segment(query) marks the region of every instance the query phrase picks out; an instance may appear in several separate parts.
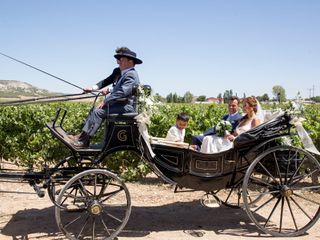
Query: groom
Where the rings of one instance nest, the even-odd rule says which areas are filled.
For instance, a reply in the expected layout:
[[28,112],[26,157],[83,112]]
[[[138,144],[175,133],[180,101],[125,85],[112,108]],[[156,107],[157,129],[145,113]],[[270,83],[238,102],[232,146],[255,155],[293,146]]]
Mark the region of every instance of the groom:
[[[238,111],[239,109],[239,98],[234,96],[230,98],[228,104],[228,108],[229,114],[223,116],[222,119],[222,120],[229,121],[232,125],[232,131],[236,128],[239,123],[242,116]],[[202,134],[198,135],[192,137],[192,145],[196,145],[196,148],[199,149],[201,148],[202,142],[205,136],[212,135],[216,134],[215,133],[215,127],[208,129],[207,131]]]

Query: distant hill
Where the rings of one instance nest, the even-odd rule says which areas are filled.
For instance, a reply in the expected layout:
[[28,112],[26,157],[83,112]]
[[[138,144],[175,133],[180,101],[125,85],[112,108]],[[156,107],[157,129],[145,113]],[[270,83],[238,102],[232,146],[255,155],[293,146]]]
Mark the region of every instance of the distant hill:
[[44,89],[40,89],[31,85],[31,84],[25,82],[14,80],[0,80],[0,98],[11,98],[32,97],[40,97],[57,95],[57,93],[49,92],[50,91]]

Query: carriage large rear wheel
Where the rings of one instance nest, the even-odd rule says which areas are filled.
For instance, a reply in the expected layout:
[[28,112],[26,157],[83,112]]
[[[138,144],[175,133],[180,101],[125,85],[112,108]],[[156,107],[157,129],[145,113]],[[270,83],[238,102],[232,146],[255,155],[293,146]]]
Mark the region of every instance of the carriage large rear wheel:
[[56,200],[57,204],[55,209],[56,221],[61,231],[70,239],[100,239],[109,240],[113,239],[119,234],[126,224],[129,218],[131,211],[131,200],[129,192],[123,181],[116,175],[106,170],[98,169],[91,169],[80,173],[71,178],[62,189]]
[[[248,168],[244,179],[242,192],[245,210],[250,218],[260,230],[268,234],[275,236],[298,236],[303,234],[316,223],[320,215],[320,184],[313,181],[314,177],[319,175],[320,171],[320,166],[316,158],[308,152],[302,149],[289,146],[278,146],[269,149],[257,157]],[[260,199],[253,204],[254,199]]]

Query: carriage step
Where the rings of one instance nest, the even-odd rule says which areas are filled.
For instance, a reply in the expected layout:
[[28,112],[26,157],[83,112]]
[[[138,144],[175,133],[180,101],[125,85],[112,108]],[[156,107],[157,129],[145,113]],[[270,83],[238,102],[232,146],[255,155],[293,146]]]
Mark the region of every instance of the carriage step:
[[202,206],[210,208],[217,208],[221,206],[221,202],[220,200],[215,194],[211,193],[207,193],[205,194],[204,194],[200,200]]

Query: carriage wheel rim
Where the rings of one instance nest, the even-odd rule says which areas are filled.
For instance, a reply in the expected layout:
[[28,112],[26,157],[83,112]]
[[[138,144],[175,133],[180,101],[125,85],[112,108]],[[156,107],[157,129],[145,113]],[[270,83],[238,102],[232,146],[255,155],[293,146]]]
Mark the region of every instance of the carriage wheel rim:
[[[250,177],[258,163],[265,157],[273,152],[280,151],[285,152],[283,151],[293,152],[301,154],[306,157],[306,159],[312,163],[316,168],[315,172],[319,173],[320,169],[320,165],[318,161],[308,152],[302,149],[294,147],[288,146],[276,146],[263,153],[256,158],[251,164],[247,170],[244,180],[243,185],[243,193],[244,207],[249,217],[256,225],[259,229],[268,234],[281,237],[286,236],[298,236],[303,234],[316,223],[320,216],[320,203],[314,201],[314,205],[315,209],[313,218],[311,217],[310,221],[306,221],[300,229],[297,225],[295,231],[289,231],[285,233],[283,229],[287,230],[282,225],[282,220],[278,231],[270,230],[265,227],[267,226],[262,226],[256,218],[255,214],[248,203],[247,195],[246,193]],[[285,203],[290,205],[291,200],[293,203],[292,204],[299,204],[299,203],[292,201],[297,194],[300,197],[296,192],[292,183],[291,185],[289,177],[287,183],[274,183],[273,196],[276,200],[278,205],[283,207]],[[292,213],[290,209],[293,221],[297,221]],[[283,216],[283,212],[281,212],[281,219]],[[267,220],[265,224],[269,223],[267,218]],[[306,209],[303,207],[302,211]],[[283,211],[283,209],[280,210]]]
[[[60,207],[64,192],[73,184],[73,182],[78,180],[87,175],[98,174],[104,174],[109,177],[118,182],[121,186],[122,190],[125,195],[125,207],[126,207],[123,218],[118,220],[121,224],[115,229],[110,233],[108,229],[103,231],[108,231],[108,236],[105,237],[104,240],[110,240],[115,238],[122,230],[125,226],[129,219],[131,212],[131,201],[130,194],[126,186],[123,181],[117,175],[106,170],[98,169],[91,169],[82,172],[76,175],[70,179],[62,189],[57,199],[58,207],[57,205],[55,209],[56,221],[58,226],[62,233],[68,238],[74,240],[78,239],[78,237],[74,236],[74,233],[70,233],[66,228],[62,222],[60,213],[67,210]],[[102,204],[98,201],[93,201],[88,203],[86,207],[80,209],[76,209],[73,211],[83,215],[89,216],[90,214],[92,218],[100,217],[104,214],[109,214],[105,213],[103,207],[101,210]],[[66,212],[72,212],[71,210]]]

